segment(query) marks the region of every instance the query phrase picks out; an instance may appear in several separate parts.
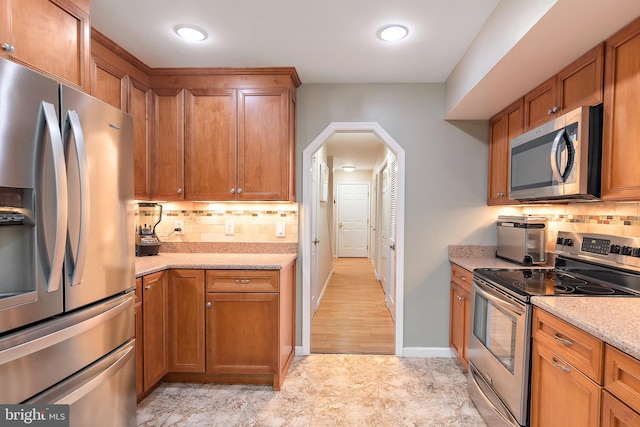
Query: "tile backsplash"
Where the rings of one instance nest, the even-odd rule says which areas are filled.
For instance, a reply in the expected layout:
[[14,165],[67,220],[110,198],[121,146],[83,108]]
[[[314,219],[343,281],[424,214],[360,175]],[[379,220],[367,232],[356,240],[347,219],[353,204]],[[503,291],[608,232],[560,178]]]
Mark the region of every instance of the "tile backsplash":
[[[227,243],[232,242],[298,243],[298,203],[224,203],[166,202],[161,204],[163,208],[162,219],[156,228],[156,232],[162,242],[220,242]],[[184,234],[178,234],[174,230],[176,220],[182,220],[184,224]],[[284,226],[285,236],[276,236],[276,229],[279,222]],[[225,225],[229,221],[233,222],[233,234],[225,233]],[[138,224],[139,214],[136,208],[136,224]]]
[[627,236],[640,237],[640,203],[633,203],[587,202],[589,203],[573,203],[562,205],[536,206],[526,206],[521,208],[523,214],[545,216],[548,221],[547,251],[552,252],[555,247],[555,242],[558,230],[567,231],[575,231]]

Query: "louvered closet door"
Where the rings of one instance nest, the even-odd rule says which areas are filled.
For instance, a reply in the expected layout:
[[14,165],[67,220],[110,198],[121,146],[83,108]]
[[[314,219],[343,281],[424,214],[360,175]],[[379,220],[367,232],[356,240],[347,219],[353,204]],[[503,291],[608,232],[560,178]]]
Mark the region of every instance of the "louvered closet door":
[[387,265],[386,271],[387,275],[386,281],[387,289],[386,291],[387,305],[395,322],[395,289],[396,285],[395,281],[396,249],[397,223],[397,183],[398,167],[397,158],[394,156],[390,158],[390,162],[388,167],[389,171],[389,231]]

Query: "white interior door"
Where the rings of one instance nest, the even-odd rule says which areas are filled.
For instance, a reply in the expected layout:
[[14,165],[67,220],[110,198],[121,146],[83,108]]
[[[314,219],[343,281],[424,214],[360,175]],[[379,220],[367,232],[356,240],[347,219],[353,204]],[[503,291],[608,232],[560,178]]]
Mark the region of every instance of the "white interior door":
[[352,184],[340,183],[338,186],[338,257],[368,257],[368,241],[369,231],[368,227],[369,209],[369,184]]
[[382,286],[385,292],[387,292],[387,271],[388,267],[387,262],[389,225],[389,208],[390,204],[389,193],[389,178],[388,167],[385,166],[381,174],[380,195],[378,231],[379,238],[378,245],[378,257],[379,275],[378,280],[382,281]]
[[395,269],[396,263],[396,242],[397,220],[397,160],[394,155],[389,166],[388,180],[389,190],[389,210],[388,247],[386,250],[388,254],[387,259],[388,266],[386,272],[386,302],[392,317],[395,322],[396,316],[396,309],[395,305],[396,301],[396,273]]

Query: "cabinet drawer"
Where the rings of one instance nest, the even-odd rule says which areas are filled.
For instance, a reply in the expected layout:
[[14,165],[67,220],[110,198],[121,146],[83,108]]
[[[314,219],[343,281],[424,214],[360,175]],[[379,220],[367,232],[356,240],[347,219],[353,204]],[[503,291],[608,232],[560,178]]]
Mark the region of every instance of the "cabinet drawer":
[[451,262],[451,280],[461,286],[466,290],[470,292],[471,291],[472,277],[473,276],[472,272],[461,267]]
[[207,292],[279,292],[279,272],[276,270],[208,270],[206,273],[206,288]]
[[605,352],[605,365],[604,382],[605,388],[636,411],[640,413],[640,361],[612,347],[607,345]]
[[578,369],[598,384],[602,384],[604,345],[602,341],[542,310],[534,308],[532,327],[533,338],[550,349],[559,356]]

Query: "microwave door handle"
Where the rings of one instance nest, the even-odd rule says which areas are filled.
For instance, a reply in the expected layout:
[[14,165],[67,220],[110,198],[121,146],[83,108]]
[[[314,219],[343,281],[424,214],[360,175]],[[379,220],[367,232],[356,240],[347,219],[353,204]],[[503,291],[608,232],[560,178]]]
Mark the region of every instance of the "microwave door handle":
[[565,182],[561,173],[560,173],[558,161],[558,149],[565,132],[564,128],[557,133],[554,139],[551,150],[550,157],[550,163],[553,175],[557,182],[560,183]]
[[56,193],[55,201],[56,217],[56,227],[55,236],[49,236],[54,239],[52,255],[48,250],[43,240],[41,244],[46,255],[49,269],[46,286],[47,292],[54,292],[59,290],[65,253],[68,200],[67,187],[66,170],[64,156],[64,150],[57,117],[54,105],[43,101],[41,105],[44,118],[45,129],[48,134],[51,147],[55,189]]
[[69,272],[70,286],[80,285],[82,278],[86,260],[87,248],[89,240],[90,197],[89,185],[88,162],[85,141],[80,120],[76,112],[72,110],[68,110],[65,122],[65,130],[70,130],[73,135],[73,143],[78,162],[80,199],[80,218],[78,242],[76,259],[74,260],[73,271]]

